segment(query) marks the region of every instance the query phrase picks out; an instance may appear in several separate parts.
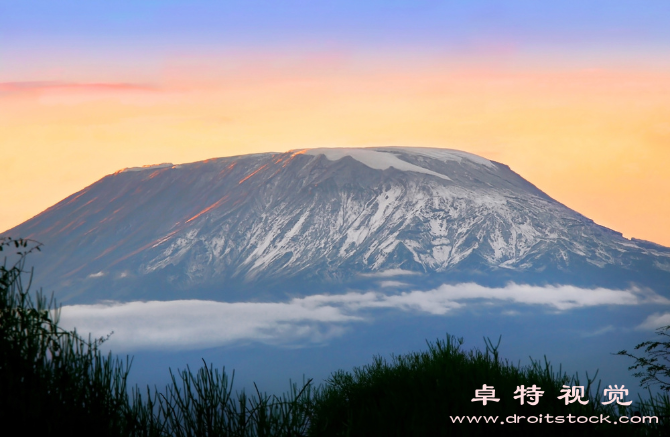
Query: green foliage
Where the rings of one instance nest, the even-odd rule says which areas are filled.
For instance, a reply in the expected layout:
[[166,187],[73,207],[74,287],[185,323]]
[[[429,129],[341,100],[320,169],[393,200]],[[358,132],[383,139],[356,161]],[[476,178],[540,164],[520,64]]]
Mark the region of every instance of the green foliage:
[[645,400],[640,396],[638,403],[636,407],[638,411],[636,415],[643,416],[657,416],[660,420],[659,424],[648,426],[648,435],[666,436],[670,435],[670,395],[667,393],[660,393],[653,395],[650,390],[648,393],[649,397]]
[[52,300],[48,301],[38,290],[34,302],[29,292],[30,282],[24,289],[23,278],[33,276],[24,270],[26,255],[39,248],[39,244],[28,240],[16,240],[2,238],[0,246],[4,250],[15,247],[18,261],[10,267],[6,263],[0,267],[0,416],[5,424],[12,423],[19,425],[25,435],[124,435],[123,418],[120,413],[126,401],[126,378],[131,364],[100,354],[99,346],[105,339],[84,340],[75,332],[64,331],[58,327],[59,314]]
[[[352,373],[340,371],[332,375],[324,388],[314,413],[312,434],[322,436],[402,436],[477,435],[502,434],[504,430],[523,435],[564,435],[568,428],[571,435],[632,435],[632,426],[589,424],[509,424],[510,429],[502,428],[499,422],[510,416],[534,416],[549,414],[553,416],[598,416],[602,414],[613,419],[626,413],[625,409],[602,405],[598,387],[593,387],[593,379],[588,377],[584,388],[590,402],[586,405],[575,402],[566,406],[564,400],[558,398],[564,385],[581,386],[578,376],[570,377],[560,371],[555,372],[545,358],[544,364],[534,360],[530,366],[522,367],[499,359],[497,348],[488,339],[486,352],[475,350],[467,352],[460,350],[463,340],[449,336],[444,340],[428,343],[428,351],[392,357],[390,361],[376,356],[370,365],[354,369]],[[537,406],[522,404],[513,396],[518,386],[531,387],[534,383],[545,392]],[[475,415],[498,416],[497,424],[452,423],[449,417]],[[485,406],[471,401],[483,384],[494,386],[498,402],[490,402]]]
[[0,266],[0,419],[6,426],[18,426],[23,435],[60,436],[224,436],[247,437],[304,435],[307,429],[314,396],[310,380],[299,390],[294,383],[289,393],[280,398],[258,392],[249,398],[244,392],[232,397],[232,382],[228,382],[226,374],[206,365],[194,375],[189,368],[172,375],[172,382],[163,392],[147,387],[144,393],[136,386],[128,393],[126,383],[131,364],[128,358],[124,362],[110,355],[103,356],[98,348],[107,338],[83,340],[75,331],[65,331],[58,326],[60,312],[53,299],[47,301],[39,290],[34,301],[29,291],[32,273],[25,270],[26,256],[40,247],[39,243],[21,239],[1,238],[0,250],[16,249],[17,263]]
[[[627,356],[635,359],[635,364],[629,367],[629,370],[641,370],[634,373],[634,376],[641,378],[641,385],[648,388],[652,385],[659,384],[661,389],[670,393],[670,341],[645,341],[635,346],[635,350],[643,349],[646,356],[637,357],[624,350],[619,351],[617,355]],[[670,338],[670,325],[657,328],[656,332],[659,336]]]
[[239,437],[298,436],[305,435],[308,428],[313,396],[310,380],[305,383],[299,392],[296,384],[292,384],[290,392],[281,398],[260,393],[257,388],[256,396],[249,397],[243,392],[232,397],[232,381],[229,383],[225,372],[221,372],[206,364],[194,374],[188,368],[175,374],[171,372],[172,383],[166,386],[163,392],[147,390],[145,400],[136,389],[133,393],[136,422],[135,427],[143,432],[136,435],[185,437],[190,436],[232,436]]
[[[649,398],[645,400],[640,397],[639,404],[639,410],[642,415],[654,415],[662,419],[661,426],[656,427],[660,435],[670,435],[670,341],[655,340],[642,342],[635,346],[635,350],[642,350],[646,356],[636,356],[625,350],[618,351],[616,355],[626,356],[635,359],[634,364],[627,369],[636,371],[633,375],[641,379],[640,385],[649,390]],[[656,329],[656,333],[662,338],[670,338],[670,325]],[[653,395],[650,390],[653,385],[658,385],[663,392]]]
[[[556,373],[546,359],[524,367],[500,359],[497,346],[486,338],[486,351],[462,351],[463,340],[451,336],[428,344],[427,351],[383,358],[375,357],[372,363],[349,372],[336,371],[321,388],[315,389],[309,380],[300,386],[291,383],[289,392],[280,397],[259,392],[249,396],[243,392],[235,394],[226,373],[206,364],[194,374],[190,368],[171,374],[171,382],[163,390],[137,387],[127,390],[126,384],[131,362],[100,353],[100,346],[107,338],[85,340],[75,332],[58,328],[59,312],[53,299],[47,301],[39,290],[32,299],[29,289],[32,273],[25,270],[25,257],[40,247],[38,242],[0,238],[0,251],[15,250],[16,263],[0,265],[0,418],[7,428],[18,427],[23,435],[114,436],[162,437],[205,436],[261,437],[270,436],[418,436],[503,434],[503,430],[522,435],[564,435],[568,428],[571,435],[669,435],[667,420],[659,425],[523,424],[500,426],[500,420],[512,415],[593,416],[606,415],[613,419],[631,411],[600,403],[599,384],[594,390],[594,378],[586,377],[585,390],[589,404],[566,404],[558,398],[564,385],[581,386],[578,376],[569,377],[559,369]],[[649,372],[644,383],[659,382],[664,374],[659,351],[668,350],[668,342],[647,342],[640,344],[651,357],[643,360],[623,351],[619,353],[639,360],[631,369],[643,368]],[[652,397],[640,401],[636,407],[642,415],[668,416],[670,404],[667,393]],[[544,393],[536,407],[513,398],[517,386],[539,386]],[[483,384],[495,386],[498,401],[484,405],[470,401]],[[497,424],[453,423],[450,416],[499,416]]]

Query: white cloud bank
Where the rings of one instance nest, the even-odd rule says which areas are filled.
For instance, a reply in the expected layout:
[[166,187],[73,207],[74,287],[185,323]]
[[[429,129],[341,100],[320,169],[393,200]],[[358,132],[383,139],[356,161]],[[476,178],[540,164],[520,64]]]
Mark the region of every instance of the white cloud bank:
[[361,273],[358,275],[362,277],[379,278],[383,278],[399,276],[416,275],[421,275],[420,272],[413,271],[400,269],[390,269],[371,273]]
[[[280,303],[257,303],[249,302],[231,303],[195,300],[116,303],[64,306],[60,317],[63,327],[71,329],[75,326],[80,333],[91,333],[95,336],[103,336],[114,330],[109,346],[116,350],[186,348],[210,347],[250,340],[273,344],[320,343],[344,333],[349,324],[369,319],[369,310],[383,308],[437,315],[443,315],[463,307],[472,300],[503,303],[538,305],[560,311],[586,307],[609,305],[670,304],[669,300],[649,291],[632,288],[627,290],[585,289],[572,286],[535,286],[510,284],[503,288],[490,288],[471,283],[455,285],[443,285],[433,290],[404,292],[399,294],[385,294],[378,292],[354,292],[336,295],[315,295]],[[670,317],[669,313],[659,317]]]
[[339,309],[332,306],[309,307],[294,303],[231,303],[197,300],[178,300],[63,306],[61,312],[61,325],[68,329],[76,328],[79,333],[91,333],[95,337],[104,336],[114,331],[109,343],[116,348],[131,349],[204,348],[248,340],[272,343],[288,343],[298,341],[320,343],[331,337],[341,335],[344,331],[343,323],[361,320],[360,317],[345,314]]
[[636,329],[641,330],[655,330],[661,327],[668,326],[670,325],[670,311],[662,314],[658,313],[653,314],[647,317],[643,323],[639,325]]

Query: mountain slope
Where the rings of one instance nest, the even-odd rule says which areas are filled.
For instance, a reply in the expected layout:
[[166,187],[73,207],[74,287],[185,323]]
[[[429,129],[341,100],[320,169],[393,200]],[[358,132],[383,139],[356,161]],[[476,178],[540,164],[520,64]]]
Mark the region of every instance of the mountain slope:
[[556,202],[504,165],[467,153],[443,149],[399,148],[367,149],[312,149],[221,158],[181,165],[166,164],[122,170],[91,185],[3,235],[32,238],[45,243],[45,254],[35,258],[39,283],[55,291],[61,302],[90,302],[102,299],[136,300],[205,297],[220,300],[260,298],[278,293],[307,294],[320,290],[340,290],[347,286],[429,287],[444,282],[473,281],[484,284],[502,284],[509,280],[531,283],[569,283],[587,286],[627,287],[632,282],[668,294],[670,281],[670,248],[627,239]]

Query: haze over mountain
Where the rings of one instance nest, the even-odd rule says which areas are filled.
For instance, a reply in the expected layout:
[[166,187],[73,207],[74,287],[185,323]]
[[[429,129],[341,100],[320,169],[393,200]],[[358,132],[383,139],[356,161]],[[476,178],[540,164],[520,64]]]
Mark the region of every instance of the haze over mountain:
[[199,298],[226,301],[252,300],[357,289],[383,289],[389,293],[450,283],[474,282],[493,287],[511,282],[531,284],[570,284],[585,287],[647,287],[670,298],[670,248],[639,240],[629,240],[557,202],[503,164],[460,151],[444,149],[387,147],[347,149],[310,149],[219,158],[187,164],[167,164],[125,169],[109,175],[2,235],[35,239],[45,244],[43,253],[33,257],[37,284],[54,291],[60,303],[90,303],[102,300],[161,300]]

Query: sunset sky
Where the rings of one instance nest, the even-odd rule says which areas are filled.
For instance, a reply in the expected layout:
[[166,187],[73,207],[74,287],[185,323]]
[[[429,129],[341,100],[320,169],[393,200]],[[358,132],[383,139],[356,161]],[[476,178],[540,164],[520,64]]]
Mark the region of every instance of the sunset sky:
[[0,211],[0,231],[10,229],[71,194],[121,168],[166,162],[181,163],[223,156],[314,147],[391,146],[445,147],[468,151],[505,164],[557,200],[605,226],[633,237],[670,245],[670,1],[397,1],[230,1],[0,1],[0,173],[4,201]]

